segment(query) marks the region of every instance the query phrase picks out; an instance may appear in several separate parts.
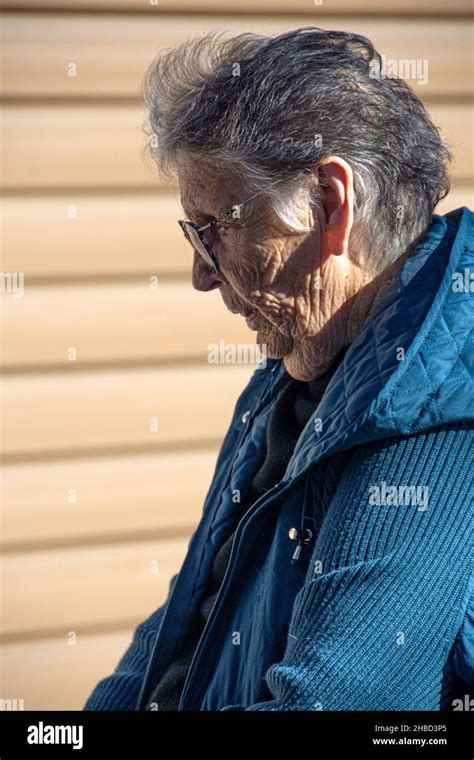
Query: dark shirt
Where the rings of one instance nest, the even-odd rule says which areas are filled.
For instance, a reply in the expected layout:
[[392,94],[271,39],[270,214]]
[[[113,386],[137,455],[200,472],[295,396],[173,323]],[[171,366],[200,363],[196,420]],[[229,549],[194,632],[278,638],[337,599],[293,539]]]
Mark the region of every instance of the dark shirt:
[[208,586],[179,654],[165,672],[150,697],[146,710],[172,711],[177,710],[188,670],[200,636],[213,607],[228,564],[236,527],[241,518],[255,501],[282,479],[301,432],[318,405],[329,381],[345,355],[347,346],[338,355],[332,365],[324,375],[312,381],[308,382],[291,379],[278,396],[271,413],[268,424],[266,440],[266,450],[262,464],[257,470],[247,493],[240,504],[236,504],[236,508],[231,525],[215,557]]

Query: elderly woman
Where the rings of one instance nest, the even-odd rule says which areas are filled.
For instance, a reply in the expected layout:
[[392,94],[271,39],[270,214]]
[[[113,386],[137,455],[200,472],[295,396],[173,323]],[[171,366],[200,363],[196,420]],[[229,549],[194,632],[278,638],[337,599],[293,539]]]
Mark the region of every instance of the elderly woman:
[[193,285],[203,293],[218,288],[227,309],[244,317],[270,359],[256,370],[237,401],[231,425],[222,446],[200,520],[179,573],[172,578],[166,603],[140,624],[114,672],[99,682],[85,705],[86,710],[284,711],[301,710],[462,710],[474,681],[474,622],[469,481],[473,409],[471,326],[473,214],[465,207],[444,216],[432,213],[448,189],[448,152],[422,104],[403,80],[383,77],[380,57],[368,40],[355,34],[307,28],[272,37],[245,34],[230,39],[214,34],[159,54],[147,73],[144,90],[152,137],[148,146],[164,172],[178,177],[185,219],[179,222],[194,250]]

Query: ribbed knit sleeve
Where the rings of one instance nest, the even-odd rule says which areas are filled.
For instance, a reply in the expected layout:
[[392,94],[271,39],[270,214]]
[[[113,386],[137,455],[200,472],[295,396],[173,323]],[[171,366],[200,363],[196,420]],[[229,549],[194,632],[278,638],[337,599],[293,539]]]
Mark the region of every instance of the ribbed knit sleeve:
[[174,587],[178,574],[174,574],[169,583],[168,596],[166,602],[154,612],[135,629],[130,645],[122,656],[113,673],[100,680],[84,705],[83,710],[96,711],[134,711],[141,687],[152,652],[153,645],[165,611],[166,604]]
[[[313,552],[304,585],[295,598],[283,660],[267,669],[266,680],[274,699],[245,708],[249,710],[426,710],[449,709],[450,684],[445,666],[466,612],[472,565],[472,430],[466,422],[445,426],[402,438],[380,440],[354,449],[325,515]],[[408,501],[406,488],[412,488],[414,504]],[[237,706],[227,706],[222,709],[244,709]]]

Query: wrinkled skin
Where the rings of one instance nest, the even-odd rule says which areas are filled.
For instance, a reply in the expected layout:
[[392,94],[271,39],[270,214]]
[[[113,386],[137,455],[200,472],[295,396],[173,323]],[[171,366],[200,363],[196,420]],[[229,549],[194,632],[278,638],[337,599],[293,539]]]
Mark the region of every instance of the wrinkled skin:
[[[349,238],[353,223],[353,181],[351,167],[339,157],[330,157],[313,170],[312,180],[320,187],[322,209],[307,205],[301,221],[311,226],[311,232],[299,233],[289,231],[272,210],[264,193],[244,207],[240,219],[228,219],[207,231],[206,235],[219,262],[220,271],[214,274],[198,253],[194,253],[192,285],[201,292],[218,288],[226,307],[233,312],[246,312],[256,309],[256,316],[247,324],[257,331],[257,343],[265,344],[268,358],[283,358],[288,373],[295,379],[309,381],[323,374],[341,349],[353,341],[373,308],[398,272],[404,257],[378,276],[371,275],[363,265],[364,251],[351,251]],[[210,172],[200,172],[192,161],[180,167],[178,174],[183,212],[192,221],[203,224],[224,213],[252,194],[238,181],[230,181],[225,172],[214,178]]]

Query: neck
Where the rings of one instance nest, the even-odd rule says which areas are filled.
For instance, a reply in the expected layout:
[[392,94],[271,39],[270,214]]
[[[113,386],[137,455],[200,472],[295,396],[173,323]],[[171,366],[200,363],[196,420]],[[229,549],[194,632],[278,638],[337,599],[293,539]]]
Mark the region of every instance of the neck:
[[335,361],[340,352],[352,343],[383,298],[398,278],[402,267],[410,252],[408,250],[384,271],[360,287],[338,310],[317,334],[302,340],[284,360],[286,369],[291,376],[299,380],[312,381],[324,375]]

